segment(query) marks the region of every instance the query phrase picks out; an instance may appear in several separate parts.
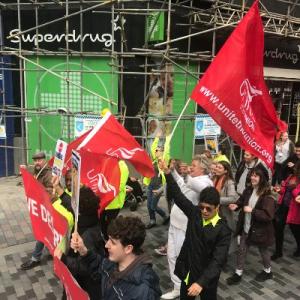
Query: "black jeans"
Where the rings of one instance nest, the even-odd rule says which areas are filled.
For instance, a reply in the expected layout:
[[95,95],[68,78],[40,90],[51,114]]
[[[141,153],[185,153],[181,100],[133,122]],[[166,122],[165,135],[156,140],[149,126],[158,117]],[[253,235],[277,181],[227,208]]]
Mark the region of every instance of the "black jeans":
[[273,186],[277,184],[278,183],[280,185],[282,181],[283,180],[285,179],[283,175],[284,175],[283,173],[284,169],[284,165],[283,164],[279,164],[275,162],[275,169],[274,174],[272,178],[272,184]]
[[[201,300],[217,300],[217,295],[218,279],[216,282],[212,284],[210,288],[206,289],[205,288],[201,291],[200,296]],[[190,285],[186,286],[185,282],[183,282],[181,283],[180,294],[180,300],[191,300],[196,298],[187,295],[187,291]]]
[[297,251],[299,251],[300,253],[300,224],[289,224],[290,229],[296,241],[297,247]]
[[278,208],[276,212],[274,223],[275,233],[275,243],[276,249],[275,247],[275,252],[279,254],[282,254],[283,250],[284,232],[287,217],[289,209],[286,205],[282,204],[278,207]]

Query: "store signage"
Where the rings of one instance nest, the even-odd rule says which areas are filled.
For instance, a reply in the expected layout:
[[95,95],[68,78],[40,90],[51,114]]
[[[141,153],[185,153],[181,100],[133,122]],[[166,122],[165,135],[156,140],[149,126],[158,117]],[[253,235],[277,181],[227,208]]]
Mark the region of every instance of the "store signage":
[[[85,13],[81,23],[80,15],[74,16],[69,18],[69,30],[66,32],[66,25],[64,20],[55,22],[46,26],[43,26],[37,29],[29,30],[36,27],[35,18],[35,14],[34,10],[22,11],[21,26],[18,25],[18,14],[14,11],[3,11],[3,18],[4,43],[5,47],[18,48],[20,44],[23,50],[32,50],[35,48],[39,48],[51,51],[57,51],[66,48],[66,43],[69,43],[70,50],[79,51],[90,51],[103,52],[103,48],[110,48],[114,45],[116,50],[120,45],[120,38],[122,27],[126,31],[130,28],[131,31],[134,20],[125,19],[118,15],[114,16],[113,23],[111,14],[98,14],[90,11]],[[63,18],[66,12],[62,10],[53,10],[48,9],[39,11],[39,24],[44,24],[59,18]],[[25,32],[21,35],[17,35],[21,32]]]
[[[12,29],[9,33],[9,35],[14,37],[11,40],[12,43],[18,44],[21,42],[29,43],[28,42],[35,44],[36,45],[39,43],[50,43],[57,42],[59,43],[63,41],[66,42],[73,43],[89,41],[93,43],[104,43],[105,47],[111,47],[113,42],[115,42],[111,33],[88,33],[80,34],[74,29],[69,33],[61,33],[63,34],[55,33],[47,33],[43,34],[39,33],[37,34],[32,31],[32,33],[26,33],[20,36],[16,35],[21,31],[18,29]],[[119,15],[114,19],[113,26],[114,31],[121,30],[121,27],[116,24],[119,20]],[[127,22],[124,20],[123,25]]]
[[197,115],[195,121],[195,138],[198,139],[204,138],[206,136],[216,136],[220,135],[221,131],[221,129],[220,127],[209,115],[205,114],[200,114],[202,115]]

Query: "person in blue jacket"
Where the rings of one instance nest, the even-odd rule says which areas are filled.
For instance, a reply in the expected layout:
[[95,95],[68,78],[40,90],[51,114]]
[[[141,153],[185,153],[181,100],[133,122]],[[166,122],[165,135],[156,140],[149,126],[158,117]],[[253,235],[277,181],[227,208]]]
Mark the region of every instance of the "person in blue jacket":
[[135,217],[126,217],[120,216],[111,222],[108,228],[108,240],[105,246],[109,254],[108,259],[87,248],[78,233],[73,233],[71,243],[71,247],[80,254],[82,263],[86,264],[93,278],[101,277],[102,293],[102,300],[156,300],[160,299],[161,293],[158,275],[153,271],[151,261],[141,248],[144,242],[146,234],[145,226],[139,218]]

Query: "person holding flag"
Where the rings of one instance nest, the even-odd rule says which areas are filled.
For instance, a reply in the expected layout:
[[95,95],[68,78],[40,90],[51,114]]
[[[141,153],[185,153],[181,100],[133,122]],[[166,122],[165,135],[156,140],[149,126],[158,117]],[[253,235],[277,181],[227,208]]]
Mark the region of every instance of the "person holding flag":
[[[101,233],[101,228],[99,224],[98,215],[99,199],[90,188],[83,186],[80,188],[79,205],[79,213],[77,230],[82,237],[85,244],[96,253],[101,255],[105,255],[104,248],[104,242]],[[61,260],[68,268],[82,289],[88,293],[91,300],[96,300],[101,299],[101,280],[98,278],[96,279],[91,276],[84,264],[82,264],[80,256],[71,249],[65,254],[63,252],[58,246],[54,252],[54,256]],[[62,189],[56,184],[56,189],[58,193],[62,193]],[[62,299],[66,299],[65,290]],[[69,195],[64,195],[69,198],[70,203],[71,199]]]
[[[217,300],[217,289],[221,270],[226,261],[231,238],[231,231],[224,220],[219,216],[220,196],[217,190],[211,186],[206,186],[198,195],[198,204],[194,205],[183,193],[165,162],[161,160],[159,163],[161,170],[165,173],[166,179],[172,193],[175,203],[187,218],[187,225],[183,244],[176,262],[174,274],[181,280],[180,295],[180,300],[191,299],[195,299],[199,294],[202,300]],[[175,299],[170,296],[167,295],[162,299]]]
[[[52,197],[52,188],[53,188],[52,181],[52,171],[50,167],[48,166],[45,152],[36,152],[32,157],[34,165],[33,173],[35,178],[42,184]],[[24,270],[28,270],[33,268],[40,264],[44,246],[43,242],[37,241],[31,257],[30,259],[22,264],[21,265],[21,269]],[[25,168],[25,166],[21,164],[20,168]],[[53,200],[55,200],[53,197]]]
[[142,300],[159,300],[161,293],[159,282],[159,278],[152,268],[152,263],[148,256],[144,254],[142,248],[146,235],[145,226],[139,218],[135,217],[126,217],[120,216],[111,222],[108,228],[108,234],[109,238],[105,246],[109,254],[108,259],[101,255],[97,254],[89,247],[78,233],[72,234],[71,248],[77,251],[81,257],[81,262],[85,264],[93,278],[101,278],[102,290],[102,300],[117,300],[122,299],[131,300],[135,299]]

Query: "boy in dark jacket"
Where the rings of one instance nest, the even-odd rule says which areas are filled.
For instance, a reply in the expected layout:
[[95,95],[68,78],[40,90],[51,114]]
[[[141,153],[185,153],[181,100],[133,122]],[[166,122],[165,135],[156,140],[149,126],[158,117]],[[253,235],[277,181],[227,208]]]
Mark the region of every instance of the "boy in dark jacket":
[[94,278],[101,278],[102,286],[102,300],[156,300],[160,299],[161,292],[159,285],[159,278],[153,270],[150,260],[143,252],[141,248],[146,236],[145,226],[139,218],[133,217],[127,217],[119,216],[108,226],[108,234],[109,238],[105,246],[109,254],[109,260],[91,250],[87,249],[81,237],[76,233],[72,234],[71,246],[74,250],[78,251],[81,257],[82,263],[86,264],[90,272]]
[[[85,244],[96,253],[101,255],[105,255],[104,246],[104,241],[102,237],[100,224],[99,226],[98,213],[99,199],[90,188],[83,186],[80,190],[79,212],[78,225],[78,232],[81,236]],[[81,262],[81,257],[71,249],[64,255],[58,246],[54,252],[54,256],[58,257],[68,268],[83,290],[87,292],[91,300],[97,300],[101,299],[101,280],[92,276],[85,264]],[[71,197],[65,192],[60,196],[65,207],[74,213],[71,206]],[[64,291],[62,299],[67,299],[65,291]]]
[[188,223],[184,242],[179,255],[177,259],[174,273],[182,280],[180,295],[180,299],[195,299],[199,294],[202,300],[212,300],[217,299],[217,288],[221,270],[226,261],[231,238],[231,232],[225,221],[218,215],[220,200],[219,192],[214,187],[207,187],[200,193],[199,206],[194,206],[182,193],[180,189],[170,173],[164,162],[160,162],[160,167],[166,174],[167,185],[169,186],[176,205],[183,211],[188,218]]

